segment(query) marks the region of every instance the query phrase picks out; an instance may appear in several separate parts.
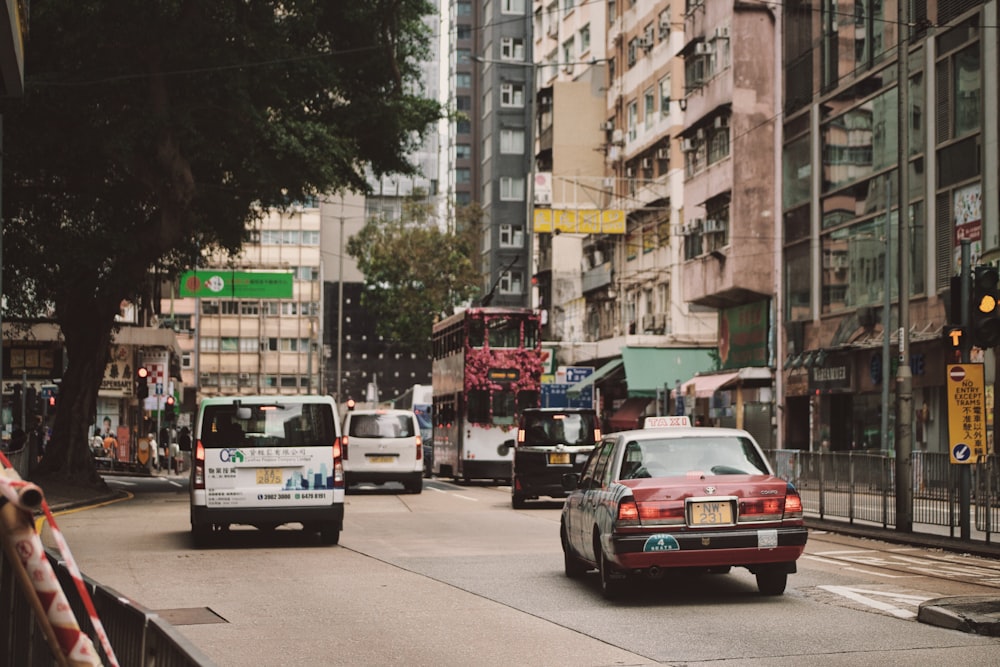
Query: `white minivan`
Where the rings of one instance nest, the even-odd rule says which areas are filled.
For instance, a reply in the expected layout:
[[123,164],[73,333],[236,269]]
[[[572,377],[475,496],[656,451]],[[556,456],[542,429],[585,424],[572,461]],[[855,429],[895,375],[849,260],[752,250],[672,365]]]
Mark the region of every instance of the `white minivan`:
[[424,473],[422,440],[417,416],[413,411],[400,409],[359,409],[348,411],[345,417],[343,442],[345,481],[348,486],[361,482],[381,484],[388,482],[400,482],[409,493],[421,493]]
[[190,492],[190,518],[192,535],[196,544],[204,543],[214,533],[227,530],[231,524],[251,525],[261,530],[272,530],[283,524],[300,523],[305,530],[318,532],[325,543],[338,544],[344,516],[344,474],[341,453],[341,435],[336,406],[331,397],[314,395],[250,396],[205,398],[201,401],[194,432]]

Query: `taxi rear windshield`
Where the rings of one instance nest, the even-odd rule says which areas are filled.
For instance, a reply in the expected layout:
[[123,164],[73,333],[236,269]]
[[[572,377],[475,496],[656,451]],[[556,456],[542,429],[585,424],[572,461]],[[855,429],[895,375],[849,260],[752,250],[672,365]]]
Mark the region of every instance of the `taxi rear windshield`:
[[573,412],[561,413],[548,412],[544,413],[525,413],[525,434],[524,445],[541,446],[562,444],[572,446],[595,445],[596,414],[592,413],[577,413]]
[[620,475],[620,479],[633,479],[670,476],[680,476],[695,472],[717,475],[770,474],[767,466],[753,442],[743,437],[720,436],[720,437],[673,438],[657,440],[630,441],[626,445]]
[[355,414],[350,419],[348,436],[366,438],[407,438],[416,435],[413,425],[414,419],[408,415],[373,414],[369,415]]
[[270,447],[333,446],[336,436],[333,414],[330,405],[319,403],[234,404],[205,406],[201,430],[201,443],[208,448],[224,448],[240,446]]

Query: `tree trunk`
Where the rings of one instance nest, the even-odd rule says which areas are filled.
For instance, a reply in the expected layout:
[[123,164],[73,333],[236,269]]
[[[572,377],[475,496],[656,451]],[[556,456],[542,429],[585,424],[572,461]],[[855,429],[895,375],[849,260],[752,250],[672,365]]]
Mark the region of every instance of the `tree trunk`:
[[[59,321],[65,341],[68,363],[59,387],[56,412],[52,421],[52,434],[37,472],[38,477],[51,476],[74,484],[100,486],[105,484],[97,472],[89,444],[89,428],[96,417],[97,394],[105,372],[114,324],[113,311],[108,308],[82,308],[76,307],[60,313]],[[98,310],[108,311],[113,313],[101,319]],[[87,305],[97,306],[93,299]]]

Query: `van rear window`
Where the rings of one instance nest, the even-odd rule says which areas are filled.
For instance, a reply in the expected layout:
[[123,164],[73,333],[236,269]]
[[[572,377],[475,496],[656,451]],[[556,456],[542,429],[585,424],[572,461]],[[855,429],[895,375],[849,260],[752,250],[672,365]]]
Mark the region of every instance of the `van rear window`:
[[375,438],[406,438],[415,436],[413,425],[414,419],[408,415],[370,414],[356,414],[351,416],[348,436]]
[[336,436],[333,413],[329,405],[320,403],[296,403],[284,404],[276,402],[271,404],[231,404],[206,406],[203,415],[200,435],[203,446],[208,448],[249,447],[278,447],[333,446]]

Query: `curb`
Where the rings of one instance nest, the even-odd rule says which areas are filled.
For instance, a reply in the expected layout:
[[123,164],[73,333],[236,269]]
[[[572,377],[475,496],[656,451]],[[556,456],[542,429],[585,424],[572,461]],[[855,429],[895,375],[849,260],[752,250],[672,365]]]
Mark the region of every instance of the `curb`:
[[994,597],[982,596],[940,598],[923,602],[919,605],[917,620],[923,623],[974,634],[993,637],[1000,637],[1000,600]]

